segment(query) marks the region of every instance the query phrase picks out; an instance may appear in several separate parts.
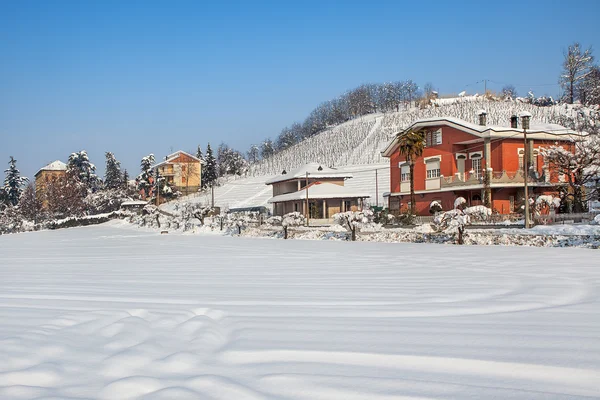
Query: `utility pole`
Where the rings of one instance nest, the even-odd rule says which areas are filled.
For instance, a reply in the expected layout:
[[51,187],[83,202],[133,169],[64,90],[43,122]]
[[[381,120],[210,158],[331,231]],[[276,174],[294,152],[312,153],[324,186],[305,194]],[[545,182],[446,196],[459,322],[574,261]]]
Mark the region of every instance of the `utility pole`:
[[523,112],[518,115],[521,117],[523,130],[524,134],[524,147],[523,162],[524,184],[524,198],[525,224],[524,226],[527,230],[530,226],[530,218],[528,188],[529,159],[528,155],[528,151],[527,130],[529,128],[529,124],[531,116],[531,114],[527,112]]
[[378,169],[375,169],[375,175],[376,193],[376,207],[378,207]]
[[309,174],[307,170],[306,175],[306,187],[305,185],[306,191],[306,220],[307,226],[309,226],[309,222],[310,214],[309,205],[308,182],[308,176]]
[[211,183],[211,208],[214,208],[214,183],[215,182]]

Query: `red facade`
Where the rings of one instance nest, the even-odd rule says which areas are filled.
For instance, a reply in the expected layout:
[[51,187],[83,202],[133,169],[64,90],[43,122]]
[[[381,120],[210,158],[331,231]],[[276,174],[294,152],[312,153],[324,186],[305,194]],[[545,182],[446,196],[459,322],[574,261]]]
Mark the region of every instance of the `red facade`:
[[[506,214],[514,212],[524,200],[522,163],[524,152],[524,141],[522,132],[505,133],[496,135],[493,131],[486,134],[484,127],[474,130],[472,124],[462,127],[454,120],[450,122],[442,120],[434,124],[429,121],[423,131],[426,135],[433,132],[442,137],[429,142],[422,155],[415,161],[414,172],[414,185],[416,196],[416,210],[419,215],[428,215],[431,202],[435,200],[439,202],[444,210],[452,209],[456,197],[464,197],[470,205],[483,204],[484,194],[484,178],[488,164],[492,171],[490,175],[492,198],[492,208],[499,213]],[[528,181],[530,196],[534,197],[543,194],[555,194],[555,185],[560,178],[545,166],[539,148],[557,144],[573,150],[570,138],[560,138],[539,132],[527,136],[530,147],[530,162],[536,172],[530,174]],[[408,165],[396,146],[390,145],[383,154],[390,158],[390,192],[389,203],[390,209],[407,209],[410,201],[409,183],[407,177]],[[484,148],[487,141],[489,144],[488,151]]]

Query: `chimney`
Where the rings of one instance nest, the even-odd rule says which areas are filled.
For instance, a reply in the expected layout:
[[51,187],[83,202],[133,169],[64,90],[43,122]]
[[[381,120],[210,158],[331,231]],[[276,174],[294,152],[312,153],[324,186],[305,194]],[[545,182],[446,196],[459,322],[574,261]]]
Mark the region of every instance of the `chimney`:
[[487,112],[484,110],[482,109],[477,112],[479,119],[479,125],[481,126],[485,126],[486,124],[486,120]]
[[510,119],[511,128],[517,129],[518,127],[518,119],[517,115],[512,115]]

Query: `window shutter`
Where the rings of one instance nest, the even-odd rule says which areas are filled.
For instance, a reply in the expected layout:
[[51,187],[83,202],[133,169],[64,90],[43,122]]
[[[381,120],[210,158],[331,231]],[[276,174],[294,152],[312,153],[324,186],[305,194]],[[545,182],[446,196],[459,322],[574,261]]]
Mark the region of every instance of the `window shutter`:
[[439,129],[436,133],[436,144],[438,145],[442,144],[442,129]]

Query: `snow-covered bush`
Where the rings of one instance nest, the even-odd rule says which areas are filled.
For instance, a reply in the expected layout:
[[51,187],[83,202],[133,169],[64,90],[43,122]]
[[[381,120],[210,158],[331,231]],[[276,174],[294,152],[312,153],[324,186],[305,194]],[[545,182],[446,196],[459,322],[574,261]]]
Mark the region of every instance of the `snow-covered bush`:
[[462,197],[459,197],[455,199],[454,204],[454,209],[461,209],[465,208],[467,203],[466,199]]
[[115,189],[101,190],[88,194],[84,200],[87,215],[91,215],[103,213],[107,213],[118,210],[123,202],[126,201],[132,200],[126,193],[124,189]]
[[283,228],[284,234],[284,239],[288,239],[288,228],[291,227],[302,226],[306,224],[306,219],[304,215],[298,212],[290,212],[292,213],[285,214],[282,219],[281,224]]
[[482,205],[473,206],[464,208],[463,213],[469,216],[469,222],[476,222],[489,221],[492,216],[492,210],[489,208]]
[[255,212],[237,212],[235,213],[231,213],[227,215],[226,223],[229,228],[235,228],[238,234],[241,234],[241,231],[246,228],[251,224],[259,224],[259,213]]
[[354,241],[356,240],[356,230],[362,228],[373,225],[373,221],[374,215],[373,211],[367,209],[362,211],[351,211],[340,213],[335,214],[333,218],[336,223],[343,226],[351,232],[351,240]]
[[280,216],[272,216],[267,219],[266,218],[265,224],[268,226],[282,226],[282,224],[283,218]]
[[437,201],[435,200],[430,203],[429,210],[430,214],[436,214],[442,211],[443,210],[441,204]]
[[596,215],[593,221],[594,224],[600,225],[600,214]]

